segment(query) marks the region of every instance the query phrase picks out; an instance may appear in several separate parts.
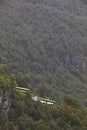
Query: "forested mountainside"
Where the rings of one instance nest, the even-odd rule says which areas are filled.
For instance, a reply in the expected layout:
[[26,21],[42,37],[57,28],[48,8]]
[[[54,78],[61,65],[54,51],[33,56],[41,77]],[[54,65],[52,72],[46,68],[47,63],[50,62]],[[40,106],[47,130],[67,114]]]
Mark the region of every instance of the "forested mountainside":
[[[15,77],[18,76],[14,74],[10,71],[9,67],[3,64],[4,65],[0,65],[0,130],[87,130],[87,112],[77,100],[73,98],[68,95],[65,95],[63,99],[60,102],[59,100],[57,101],[55,106],[44,104],[38,101],[39,102],[35,102],[31,97],[31,92],[30,90],[24,93],[24,92],[17,91],[19,84],[17,81],[19,78]],[[26,81],[20,80],[26,86],[27,83],[28,85],[27,79]]]
[[0,1],[0,63],[8,64],[14,72],[18,72],[23,73],[29,76],[30,83],[33,87],[35,91],[41,95],[44,90],[43,96],[55,98],[64,94],[65,93],[70,94],[81,100],[87,106],[87,97],[86,99],[87,93],[87,4],[86,0],[6,0],[2,1]]

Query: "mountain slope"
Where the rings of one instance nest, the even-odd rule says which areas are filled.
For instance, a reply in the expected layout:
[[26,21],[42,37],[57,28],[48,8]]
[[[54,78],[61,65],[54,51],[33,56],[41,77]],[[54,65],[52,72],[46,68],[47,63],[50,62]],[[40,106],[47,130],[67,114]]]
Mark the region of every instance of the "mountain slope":
[[[87,57],[87,5],[85,0],[76,0],[78,1],[70,0],[41,0],[18,0],[12,1],[7,0],[1,1],[0,8],[0,63],[5,63],[11,66],[12,70],[25,73],[29,75],[31,84],[34,86],[38,85],[39,83],[44,84],[49,84],[51,90],[51,94],[46,96],[56,97],[64,93],[68,93],[73,95],[83,100],[87,100],[85,98],[87,94]],[[76,95],[78,91],[79,95]]]

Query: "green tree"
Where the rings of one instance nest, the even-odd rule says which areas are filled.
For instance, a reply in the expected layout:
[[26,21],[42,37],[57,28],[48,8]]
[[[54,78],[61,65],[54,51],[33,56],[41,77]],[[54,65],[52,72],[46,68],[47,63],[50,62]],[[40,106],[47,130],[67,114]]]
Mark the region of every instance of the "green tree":
[[64,95],[64,100],[66,104],[67,102],[67,104],[72,106],[76,108],[81,108],[81,104],[75,99],[68,95]]

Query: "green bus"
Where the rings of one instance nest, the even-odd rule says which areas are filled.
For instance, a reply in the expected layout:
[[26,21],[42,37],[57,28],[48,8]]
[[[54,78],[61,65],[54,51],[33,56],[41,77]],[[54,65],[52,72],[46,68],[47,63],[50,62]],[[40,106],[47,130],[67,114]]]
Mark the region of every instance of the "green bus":
[[25,93],[29,91],[29,89],[27,88],[20,87],[16,87],[16,89],[18,92]]

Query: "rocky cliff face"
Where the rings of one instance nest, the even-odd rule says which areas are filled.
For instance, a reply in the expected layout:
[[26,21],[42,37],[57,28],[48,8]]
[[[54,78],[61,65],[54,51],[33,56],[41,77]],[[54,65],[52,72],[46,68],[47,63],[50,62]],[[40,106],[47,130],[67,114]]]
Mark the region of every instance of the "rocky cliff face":
[[70,65],[80,70],[81,69],[86,69],[87,67],[87,59],[86,61],[85,57],[81,56],[76,56],[67,54],[65,61],[65,66],[69,66]]
[[8,112],[10,108],[11,102],[11,100],[8,92],[7,91],[4,93],[0,94],[0,104],[2,105],[3,109],[4,109]]

